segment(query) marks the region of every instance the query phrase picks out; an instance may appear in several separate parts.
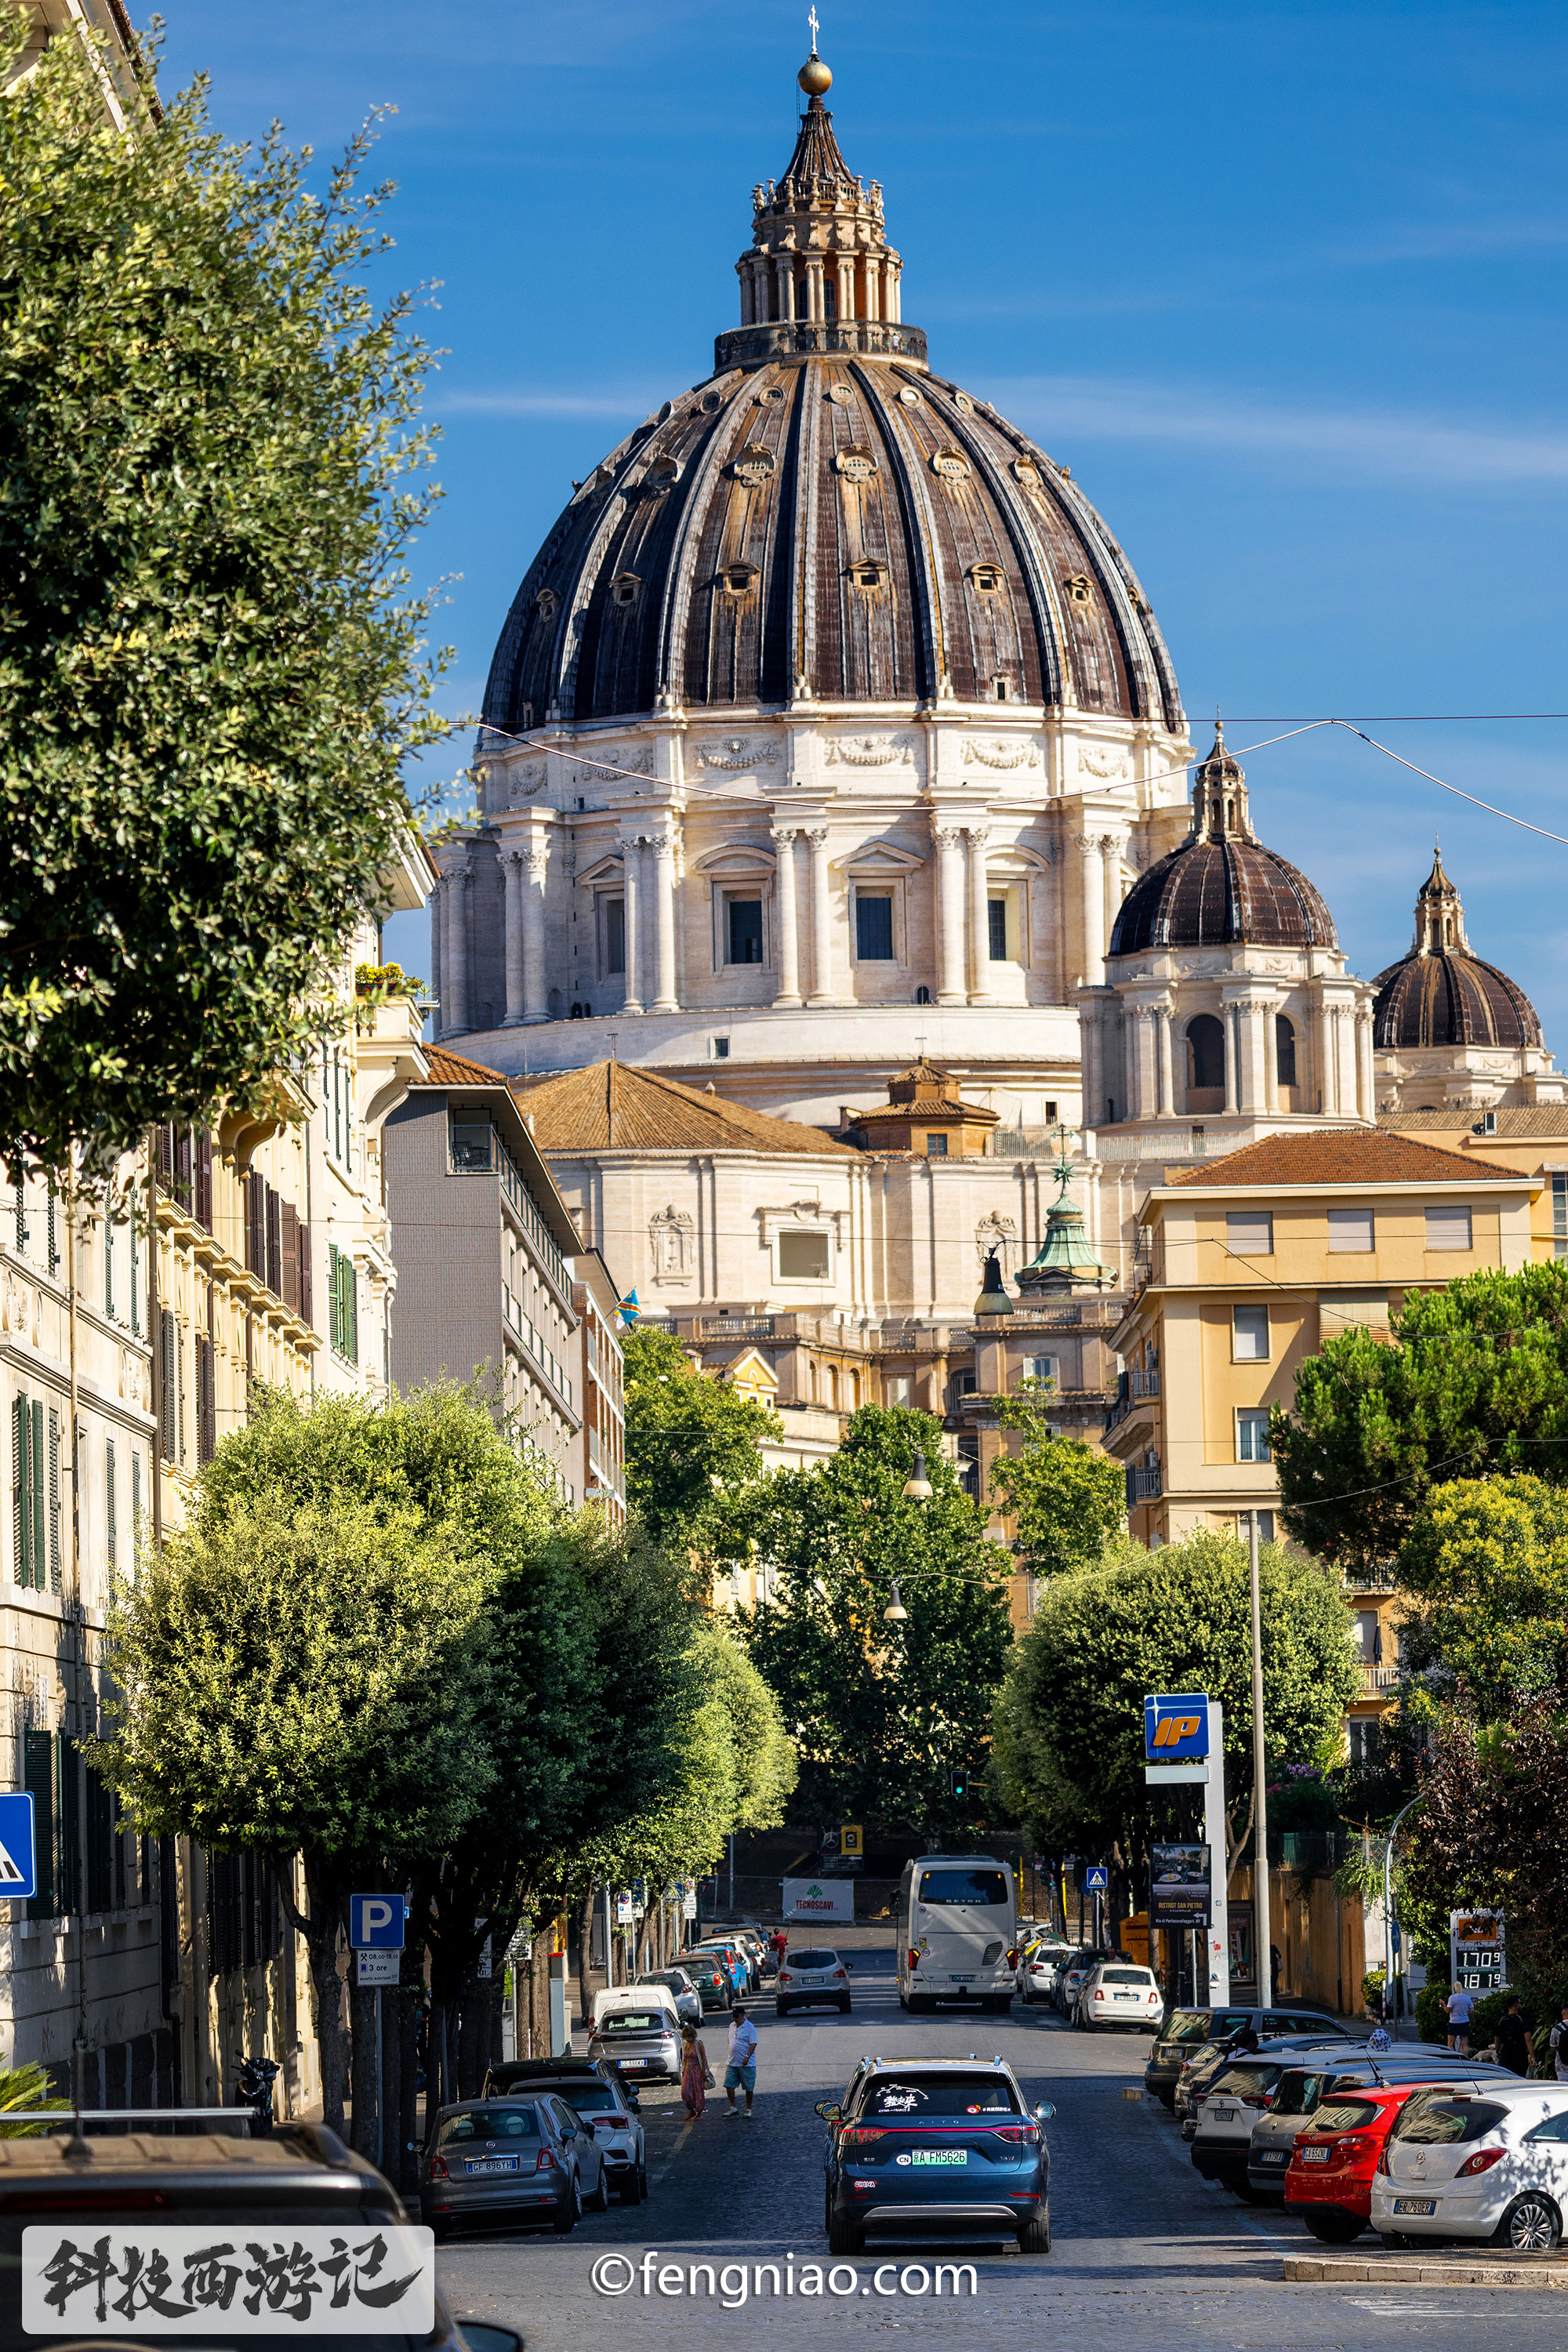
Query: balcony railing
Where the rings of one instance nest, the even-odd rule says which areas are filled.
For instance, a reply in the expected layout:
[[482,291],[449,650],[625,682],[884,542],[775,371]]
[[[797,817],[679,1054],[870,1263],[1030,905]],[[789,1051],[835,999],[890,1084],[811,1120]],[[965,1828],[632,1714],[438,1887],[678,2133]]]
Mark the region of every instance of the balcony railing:
[[1118,1393],[1106,1416],[1104,1432],[1108,1434],[1121,1423],[1142,1402],[1162,1394],[1159,1369],[1132,1368],[1119,1376]]
[[1160,1497],[1163,1493],[1163,1476],[1161,1465],[1155,1464],[1148,1466],[1129,1466],[1125,1472],[1127,1502],[1129,1508]]
[[1360,1667],[1363,1696],[1377,1696],[1397,1689],[1400,1682],[1400,1671],[1397,1665],[1364,1664]]
[[768,1339],[774,1335],[774,1318],[770,1315],[737,1315],[700,1318],[697,1320],[695,1336],[700,1339]]

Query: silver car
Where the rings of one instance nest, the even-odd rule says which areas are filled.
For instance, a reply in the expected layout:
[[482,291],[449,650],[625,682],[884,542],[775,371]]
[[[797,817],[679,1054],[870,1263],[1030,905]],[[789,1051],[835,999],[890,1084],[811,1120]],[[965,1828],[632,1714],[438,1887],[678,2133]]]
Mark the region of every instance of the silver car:
[[550,2224],[557,2234],[570,2234],[585,2208],[604,2211],[609,2200],[605,2159],[592,2135],[561,2097],[546,2093],[526,2101],[504,2098],[463,2102],[440,2110],[435,2143],[423,2164],[420,2189],[421,2217],[439,2240],[454,2227],[505,2219]]
[[659,1986],[668,1990],[674,1998],[679,2017],[682,2024],[689,2022],[700,2030],[704,2020],[701,1996],[685,1969],[672,1967],[660,1971],[646,1972],[636,1979],[637,1985]]
[[681,2069],[681,2039],[666,2003],[674,2000],[666,1992],[645,2009],[629,2005],[607,2010],[591,2033],[587,2053],[591,2061],[611,2061],[625,2076],[638,2080],[662,2079],[679,2082]]

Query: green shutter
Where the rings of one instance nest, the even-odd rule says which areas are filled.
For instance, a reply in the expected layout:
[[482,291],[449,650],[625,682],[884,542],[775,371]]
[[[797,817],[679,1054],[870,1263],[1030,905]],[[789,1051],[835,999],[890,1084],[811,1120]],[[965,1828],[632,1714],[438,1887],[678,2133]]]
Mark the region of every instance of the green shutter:
[[117,1565],[117,1478],[116,1450],[113,1439],[109,1439],[105,1444],[106,1507],[105,1527],[107,1563],[112,1574]]
[[114,1273],[114,1227],[111,1220],[106,1215],[103,1229],[104,1311],[110,1320],[116,1319]]
[[58,1873],[56,1884],[58,1910],[68,1915],[82,1910],[79,1787],[82,1762],[74,1741],[64,1730],[57,1732],[56,1783],[58,1792]]
[[13,1399],[13,1473],[14,1579],[18,1584],[31,1585],[31,1505],[28,1470],[30,1430],[26,1399],[19,1393]]
[[345,1353],[351,1362],[358,1364],[357,1283],[357,1270],[352,1256],[344,1256],[347,1326]]
[[60,1423],[58,1413],[51,1409],[48,1415],[48,1563],[50,1589],[57,1593],[62,1590],[61,1521],[62,1517]]
[[142,1536],[142,1465],[139,1451],[133,1451],[131,1459],[132,1535],[133,1570],[139,1568]]
[[140,1287],[140,1232],[135,1200],[133,1195],[130,1221],[130,1322],[132,1333],[139,1336],[142,1330]]
[[45,1585],[47,1551],[47,1498],[43,1473],[44,1453],[44,1408],[40,1401],[33,1401],[30,1411],[31,1436],[29,1450],[29,1473],[32,1533],[30,1552],[34,1586],[41,1591]]
[[25,1790],[34,1798],[35,1834],[37,1877],[37,1894],[26,1903],[29,1919],[46,1919],[55,1916],[55,1824],[54,1780],[55,1741],[48,1730],[26,1729],[23,1738]]

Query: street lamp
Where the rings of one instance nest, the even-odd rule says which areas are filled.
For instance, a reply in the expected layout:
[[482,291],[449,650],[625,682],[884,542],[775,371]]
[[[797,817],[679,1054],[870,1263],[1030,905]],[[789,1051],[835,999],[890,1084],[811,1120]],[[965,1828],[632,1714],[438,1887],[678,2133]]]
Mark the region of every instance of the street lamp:
[[893,1584],[890,1604],[884,1611],[884,1621],[891,1624],[899,1624],[908,1622],[908,1612],[901,1601],[899,1585],[896,1580]]
[[1015,1305],[1005,1289],[997,1253],[994,1250],[987,1255],[981,1291],[974,1303],[973,1312],[977,1318],[988,1318],[1012,1315]]
[[902,1489],[903,1498],[922,1503],[931,1498],[933,1489],[928,1475],[923,1449],[917,1449],[912,1472]]

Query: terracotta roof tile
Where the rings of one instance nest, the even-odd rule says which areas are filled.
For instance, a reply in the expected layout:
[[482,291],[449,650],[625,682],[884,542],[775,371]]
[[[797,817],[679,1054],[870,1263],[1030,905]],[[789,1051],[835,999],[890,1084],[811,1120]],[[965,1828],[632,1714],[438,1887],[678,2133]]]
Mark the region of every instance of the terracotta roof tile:
[[[1531,1137],[1568,1138],[1568,1103],[1500,1107],[1496,1112],[1496,1140]],[[1379,1115],[1379,1129],[1392,1132],[1481,1132],[1479,1120],[1473,1108],[1453,1107],[1447,1108],[1411,1110]]]
[[1169,1183],[1179,1187],[1271,1186],[1275,1185],[1456,1183],[1491,1179],[1519,1181],[1521,1171],[1468,1155],[1463,1157],[1380,1129],[1347,1129],[1272,1136],[1196,1168],[1167,1172]]
[[509,1082],[504,1074],[455,1054],[444,1047],[426,1045],[424,1049],[430,1071],[428,1083],[447,1086],[506,1086]]
[[718,1096],[620,1062],[601,1062],[573,1072],[509,1081],[520,1108],[531,1119],[534,1140],[544,1152],[557,1155],[606,1149],[733,1150],[777,1156],[862,1157],[814,1128],[761,1114]]

